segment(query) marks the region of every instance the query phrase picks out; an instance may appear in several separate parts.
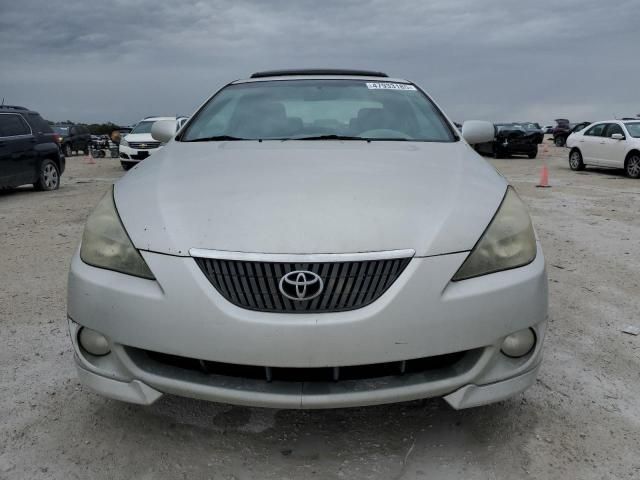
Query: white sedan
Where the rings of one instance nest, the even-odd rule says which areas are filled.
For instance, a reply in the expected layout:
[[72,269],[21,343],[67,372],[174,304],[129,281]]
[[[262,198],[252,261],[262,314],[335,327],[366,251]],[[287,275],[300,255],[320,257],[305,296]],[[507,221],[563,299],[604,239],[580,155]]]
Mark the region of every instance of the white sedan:
[[588,165],[603,167],[623,168],[630,178],[640,178],[640,121],[626,121],[612,120],[593,123],[590,127],[578,132],[573,133],[568,137],[566,145],[570,148],[569,159],[569,165],[572,170],[582,170]]

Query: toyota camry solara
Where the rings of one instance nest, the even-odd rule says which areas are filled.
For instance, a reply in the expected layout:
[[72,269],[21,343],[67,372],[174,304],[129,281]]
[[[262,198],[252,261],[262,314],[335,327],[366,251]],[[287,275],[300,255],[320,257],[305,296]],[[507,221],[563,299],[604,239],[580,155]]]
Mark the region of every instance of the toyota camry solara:
[[160,121],[153,125],[153,136],[167,145],[115,183],[88,218],[80,246],[72,260],[69,280],[68,319],[80,379],[96,392],[123,401],[150,404],[166,393],[235,404],[284,408],[327,408],[377,404],[439,396],[458,409],[502,400],[523,391],[533,383],[540,365],[547,314],[547,282],[543,255],[524,204],[504,179],[469,146],[494,139],[493,125],[479,121],[466,121],[460,133],[425,92],[413,83],[371,71],[266,71],[227,85],[205,102],[176,136],[173,124]]

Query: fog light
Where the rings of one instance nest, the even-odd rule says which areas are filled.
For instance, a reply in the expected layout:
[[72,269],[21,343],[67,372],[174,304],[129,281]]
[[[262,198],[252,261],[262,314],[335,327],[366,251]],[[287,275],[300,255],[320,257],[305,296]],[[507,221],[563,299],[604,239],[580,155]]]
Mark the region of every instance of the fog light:
[[515,358],[521,357],[529,353],[534,347],[536,340],[536,336],[532,329],[528,328],[509,335],[504,339],[501,349],[502,352],[507,356]]
[[109,342],[105,336],[96,331],[83,327],[78,334],[78,340],[81,347],[89,353],[96,356],[102,356],[108,354],[110,350]]

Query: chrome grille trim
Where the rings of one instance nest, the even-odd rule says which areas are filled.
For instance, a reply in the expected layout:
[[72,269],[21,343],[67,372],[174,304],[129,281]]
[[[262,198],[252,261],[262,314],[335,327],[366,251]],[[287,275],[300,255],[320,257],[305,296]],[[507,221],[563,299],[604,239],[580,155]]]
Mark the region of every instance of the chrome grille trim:
[[129,147],[135,149],[139,149],[146,150],[158,148],[161,144],[160,142],[129,142]]
[[376,260],[384,260],[410,258],[415,257],[415,250],[411,249],[403,249],[383,251],[358,252],[354,253],[333,253],[299,254],[259,253],[192,248],[189,251],[190,256],[200,258],[254,262],[285,263],[316,263],[339,262],[352,262]]

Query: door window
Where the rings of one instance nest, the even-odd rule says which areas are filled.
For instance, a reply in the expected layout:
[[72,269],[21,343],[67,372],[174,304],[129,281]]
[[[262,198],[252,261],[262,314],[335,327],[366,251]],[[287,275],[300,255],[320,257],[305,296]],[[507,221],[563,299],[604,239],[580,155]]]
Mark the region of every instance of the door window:
[[604,130],[607,125],[608,124],[604,123],[602,124],[598,124],[588,129],[584,134],[586,136],[603,136]]
[[0,114],[0,137],[7,137],[23,135],[29,135],[31,131],[28,125],[20,115],[14,114]]
[[28,115],[29,121],[34,128],[36,130],[40,133],[54,133],[50,126],[39,114],[35,113],[29,113]]
[[625,136],[621,126],[619,124],[611,123],[607,125],[607,127],[604,134],[605,137],[610,137],[614,134],[619,134],[623,135],[623,138]]

